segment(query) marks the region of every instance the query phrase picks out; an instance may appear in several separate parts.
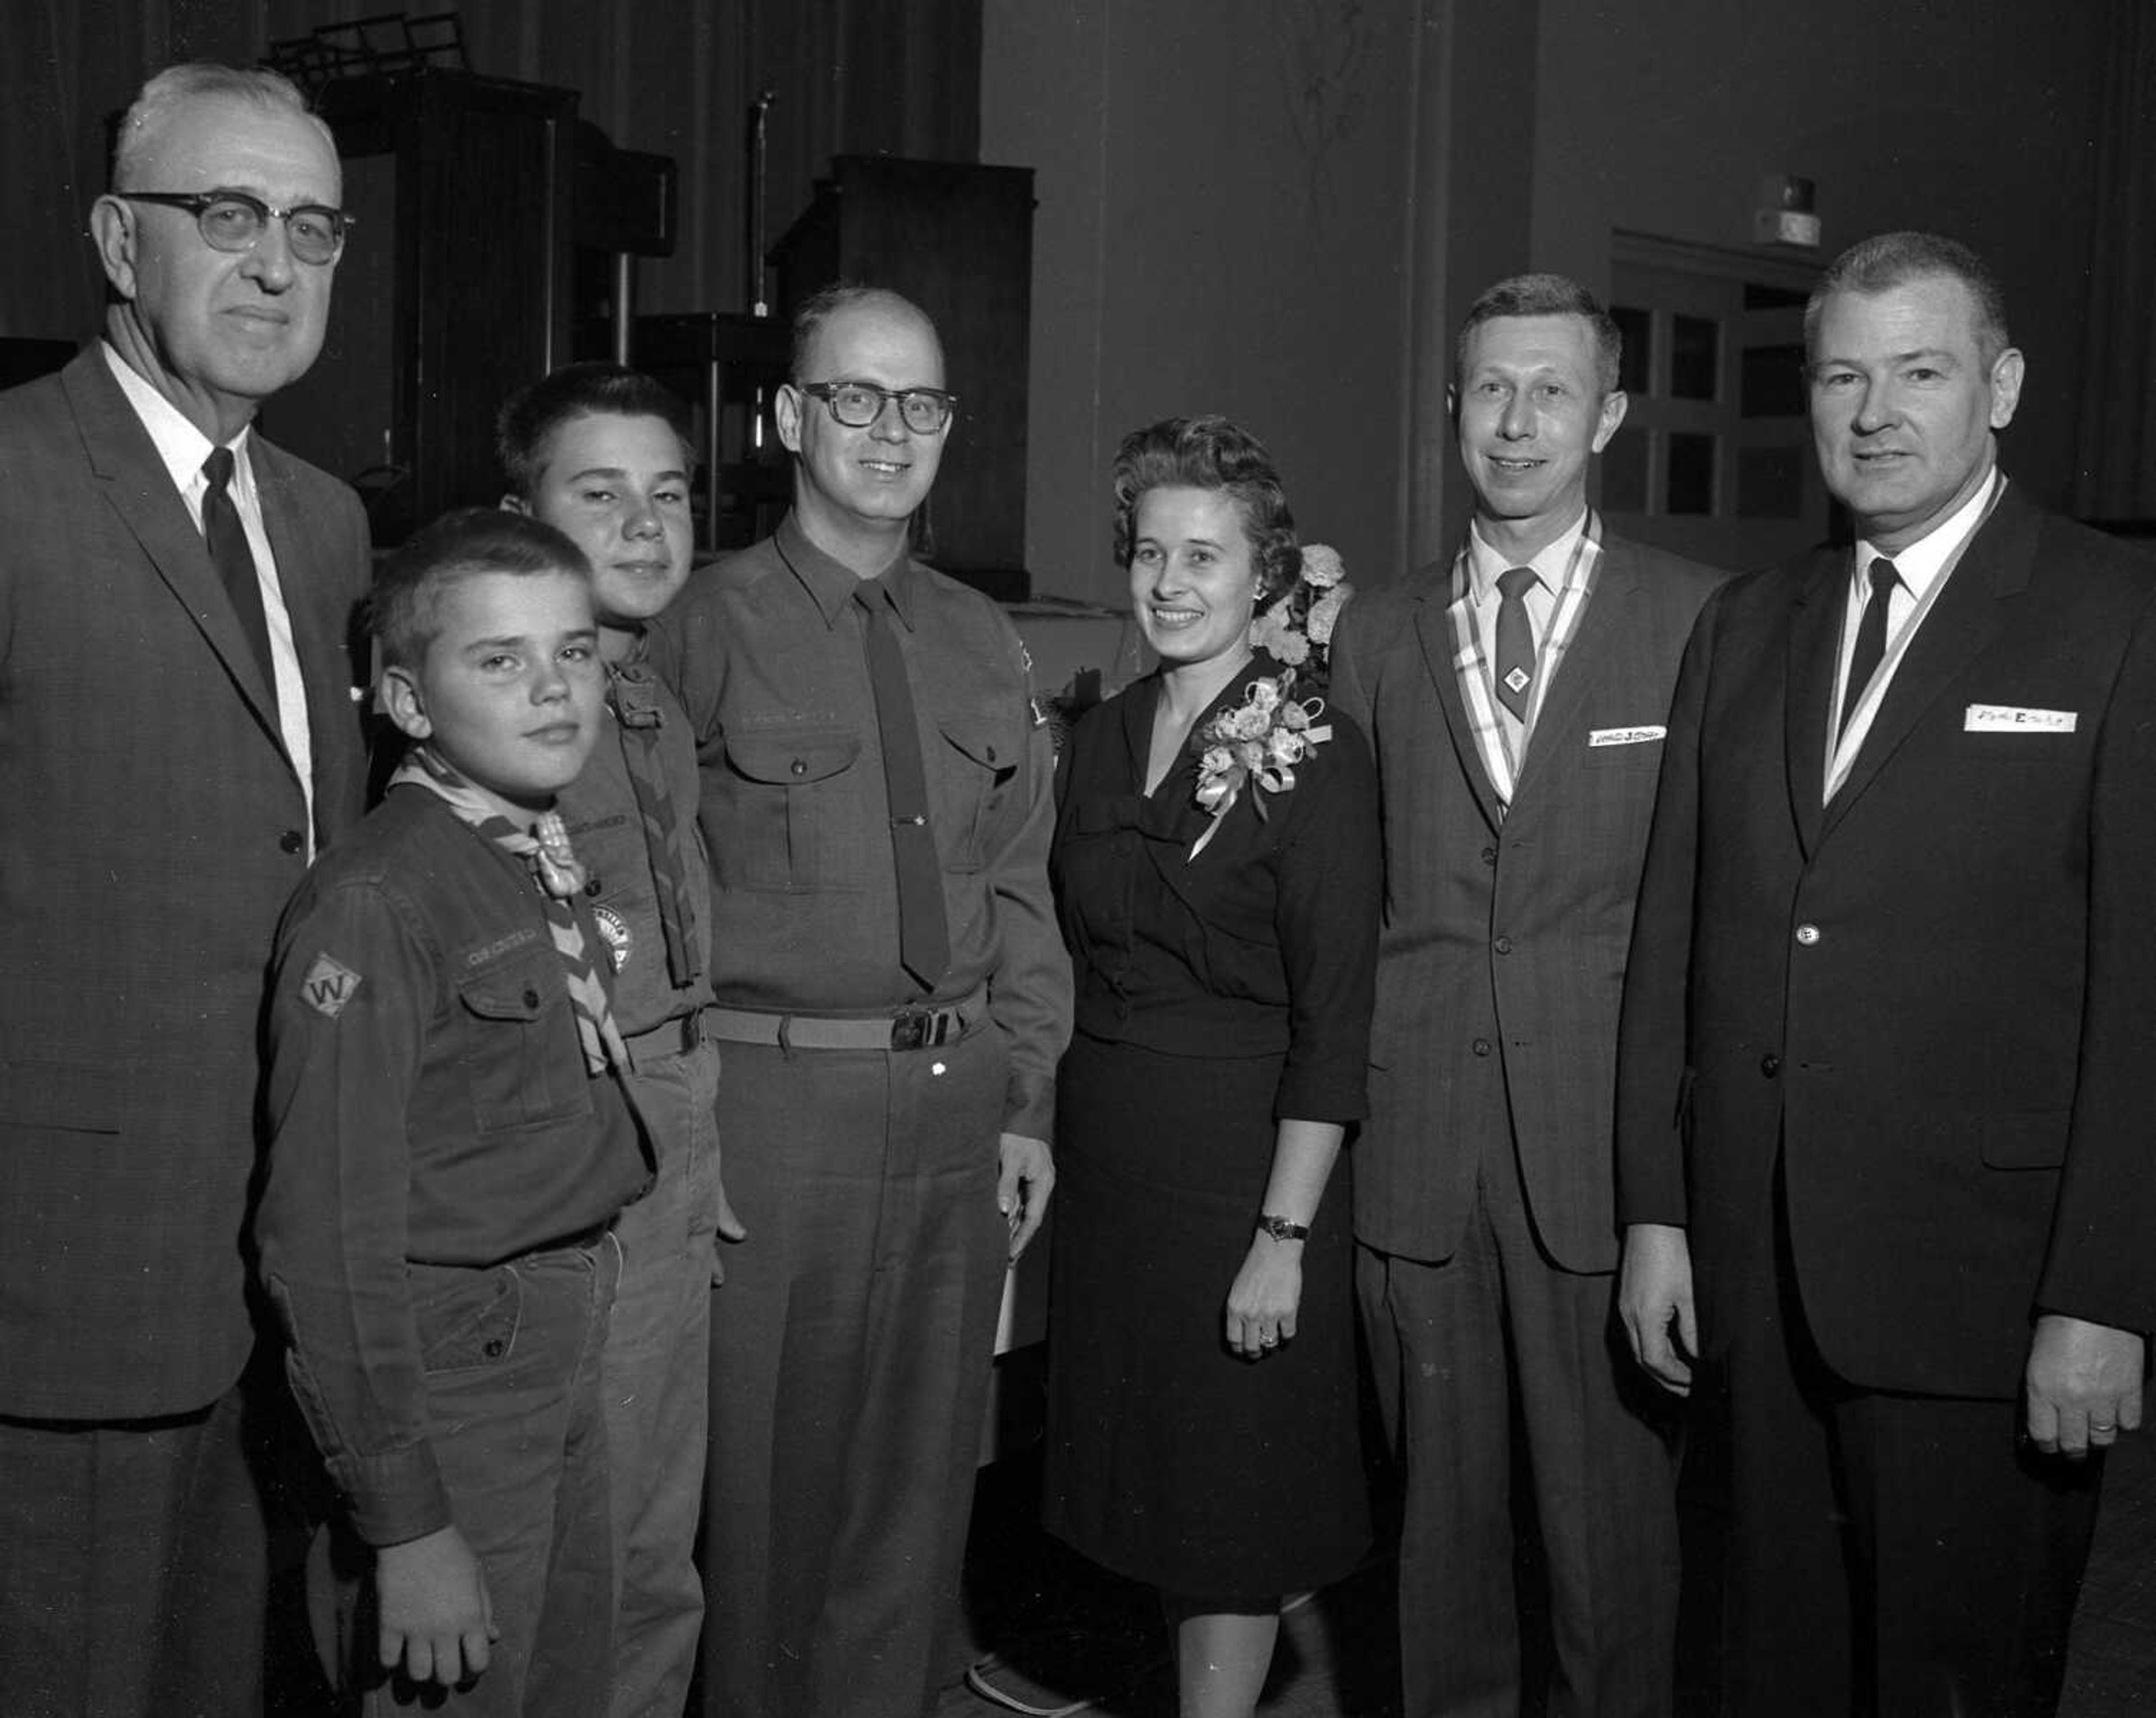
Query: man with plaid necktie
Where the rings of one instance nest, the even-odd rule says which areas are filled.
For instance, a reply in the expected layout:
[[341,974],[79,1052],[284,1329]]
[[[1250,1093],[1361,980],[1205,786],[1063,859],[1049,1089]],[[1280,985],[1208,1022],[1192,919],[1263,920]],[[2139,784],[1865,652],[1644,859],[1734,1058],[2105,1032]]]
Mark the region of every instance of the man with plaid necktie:
[[[1587,290],[1562,277],[1534,274],[1498,282],[1471,307],[1459,336],[1451,404],[1475,515],[1458,556],[1349,607],[1334,647],[1333,698],[1372,734],[1383,777],[1386,879],[1368,1118],[1354,1151],[1358,1288],[1387,1424],[1405,1476],[1399,1599],[1406,1711],[1418,1718],[1522,1705],[1512,1489],[1528,1486],[1547,1559],[1556,1669],[1548,1710],[1571,1715],[1666,1713],[1671,1699],[1678,1552],[1669,1420],[1610,1345],[1617,1242],[1610,1161],[1619,991],[1671,692],[1684,640],[1719,574],[1609,534],[1586,501],[1589,464],[1623,421],[1620,332]],[[1516,1434],[1531,1457],[1515,1475]]]

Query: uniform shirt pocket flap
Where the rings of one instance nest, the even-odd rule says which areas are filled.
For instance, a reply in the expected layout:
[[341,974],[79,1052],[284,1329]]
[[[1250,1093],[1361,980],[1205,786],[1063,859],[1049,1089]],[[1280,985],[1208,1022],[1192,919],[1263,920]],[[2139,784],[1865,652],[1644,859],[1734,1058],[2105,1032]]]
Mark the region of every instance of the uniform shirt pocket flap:
[[1017,767],[1022,744],[1012,723],[983,712],[954,712],[938,715],[937,724],[946,740],[968,758],[1001,777]]
[[486,1019],[509,1022],[533,1022],[539,1019],[547,1003],[547,992],[538,973],[527,963],[511,969],[488,972],[466,978],[459,987],[460,997],[470,1012]]
[[727,761],[735,770],[750,780],[780,786],[798,785],[829,778],[845,770],[857,759],[861,748],[860,735],[851,730],[790,728],[756,732],[727,734],[724,745]]

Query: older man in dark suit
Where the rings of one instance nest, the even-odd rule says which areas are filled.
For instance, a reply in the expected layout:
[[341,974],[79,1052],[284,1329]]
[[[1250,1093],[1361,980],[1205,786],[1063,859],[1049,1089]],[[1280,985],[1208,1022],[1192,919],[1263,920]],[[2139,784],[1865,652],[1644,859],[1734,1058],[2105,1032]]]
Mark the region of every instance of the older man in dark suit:
[[248,433],[257,405],[307,369],[320,346],[344,228],[336,149],[289,84],[270,74],[187,65],[151,79],[123,123],[111,192],[96,201],[90,226],[110,287],[105,333],[58,374],[0,397],[0,1206],[13,1219],[0,1272],[0,1677],[9,1715],[242,1713],[258,1701],[265,1541],[241,1436],[254,1407],[239,1383],[254,1348],[241,1239],[256,1141],[257,1016],[276,916],[316,847],[358,813],[364,781],[346,622],[367,581],[366,526],[352,493]]
[[1611,1127],[1619,992],[1671,692],[1686,637],[1719,574],[1609,535],[1586,503],[1588,468],[1623,419],[1618,330],[1589,293],[1562,276],[1527,275],[1498,283],[1471,306],[1460,336],[1452,399],[1461,457],[1476,498],[1470,538],[1455,559],[1348,609],[1334,655],[1334,697],[1371,732],[1383,782],[1386,880],[1369,1117],[1354,1156],[1358,1286],[1386,1419],[1406,1473],[1400,1590],[1404,1695],[1411,1717],[1516,1710],[1522,1700],[1510,1495],[1515,1395],[1549,1574],[1557,1664],[1548,1708],[1553,1715],[1667,1713],[1677,1583],[1673,1467],[1666,1416],[1642,1411],[1612,1344],[1615,1228]]
[[1959,244],[1898,233],[1857,245],[1830,268],[1806,310],[1811,423],[1825,477],[1853,515],[1857,543],[1726,588],[1700,620],[1677,690],[1624,1004],[1619,1133],[1625,1249],[1620,1301],[1642,1363],[1679,1392],[1698,1352],[1726,1363],[1734,1445],[1723,1710],[1739,1714],[2047,1714],[2055,1709],[2101,1463],[2074,1462],[2139,1422],[2145,1331],[2156,1321],[2156,566],[2042,510],[1998,469],[1995,436],[2014,417],[2025,373],[1989,271]]

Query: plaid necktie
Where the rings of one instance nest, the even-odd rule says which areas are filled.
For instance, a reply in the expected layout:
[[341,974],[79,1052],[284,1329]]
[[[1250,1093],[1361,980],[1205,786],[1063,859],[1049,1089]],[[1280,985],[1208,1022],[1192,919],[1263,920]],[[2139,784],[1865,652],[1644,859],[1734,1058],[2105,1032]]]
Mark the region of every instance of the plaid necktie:
[[901,964],[931,993],[949,967],[948,937],[940,862],[928,818],[929,805],[912,696],[885,586],[868,581],[854,592],[866,617],[865,656],[880,731],[898,897]]
[[1513,567],[1501,574],[1496,582],[1502,597],[1496,627],[1494,669],[1496,697],[1517,719],[1526,722],[1536,663],[1536,653],[1530,618],[1523,598],[1538,577],[1531,567]]
[[593,1076],[629,1066],[628,1053],[613,1018],[603,979],[589,956],[586,941],[571,903],[584,883],[584,869],[576,860],[559,813],[547,812],[528,829],[521,829],[484,800],[470,782],[425,746],[413,746],[392,776],[389,785],[410,782],[434,792],[467,827],[527,864],[540,895],[554,945],[562,959],[588,1072]]
[[274,690],[275,680],[265,612],[252,549],[228,490],[236,464],[231,449],[222,445],[213,448],[203,467],[207,485],[201,511],[206,545],[269,686]]
[[684,834],[684,821],[678,816],[661,745],[663,710],[657,700],[653,670],[639,660],[610,664],[610,694],[623,738],[622,751],[643,826],[670,979],[677,988],[690,983],[702,973],[691,934],[697,907],[687,888],[680,845]]

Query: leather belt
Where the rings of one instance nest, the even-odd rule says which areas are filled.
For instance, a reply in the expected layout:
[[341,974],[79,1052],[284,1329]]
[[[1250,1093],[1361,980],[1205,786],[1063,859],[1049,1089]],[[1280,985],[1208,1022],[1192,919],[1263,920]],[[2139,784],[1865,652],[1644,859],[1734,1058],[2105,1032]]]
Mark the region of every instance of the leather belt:
[[985,986],[956,1003],[937,1005],[909,1005],[870,1015],[836,1016],[767,1013],[714,1005],[704,1010],[706,1033],[721,1041],[778,1046],[786,1049],[850,1049],[904,1051],[955,1043],[984,1018],[986,991]]
[[651,1062],[694,1052],[707,1036],[701,1023],[701,1010],[671,1018],[644,1032],[625,1034],[624,1038],[632,1069],[640,1071]]

